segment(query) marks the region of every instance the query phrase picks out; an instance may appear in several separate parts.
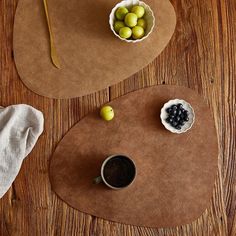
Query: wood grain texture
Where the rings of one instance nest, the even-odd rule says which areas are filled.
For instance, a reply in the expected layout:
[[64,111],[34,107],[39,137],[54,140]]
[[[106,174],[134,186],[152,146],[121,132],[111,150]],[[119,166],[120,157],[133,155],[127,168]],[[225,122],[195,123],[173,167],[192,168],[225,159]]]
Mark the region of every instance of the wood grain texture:
[[[19,236],[34,235],[100,235],[122,235],[129,236],[134,235],[151,236],[158,235],[162,236],[217,235],[236,235],[236,182],[236,165],[235,161],[236,137],[236,1],[232,0],[171,0],[176,9],[178,20],[176,31],[169,45],[159,57],[143,70],[123,82],[92,95],[70,100],[54,100],[41,97],[31,92],[23,85],[18,76],[14,65],[12,49],[12,38],[14,15],[18,0],[0,0],[0,105],[5,106],[17,103],[27,103],[43,111],[46,120],[45,125],[45,131],[31,154],[24,162],[21,170],[11,189],[0,201],[0,235],[15,235]],[[169,229],[154,229],[124,225],[103,220],[77,211],[68,206],[57,197],[51,190],[48,175],[48,170],[50,157],[58,142],[69,129],[84,116],[97,107],[106,102],[129,92],[152,85],[164,83],[182,85],[192,88],[202,94],[209,104],[214,116],[217,129],[220,148],[219,161],[219,170],[210,207],[204,213],[201,217],[191,224]]]

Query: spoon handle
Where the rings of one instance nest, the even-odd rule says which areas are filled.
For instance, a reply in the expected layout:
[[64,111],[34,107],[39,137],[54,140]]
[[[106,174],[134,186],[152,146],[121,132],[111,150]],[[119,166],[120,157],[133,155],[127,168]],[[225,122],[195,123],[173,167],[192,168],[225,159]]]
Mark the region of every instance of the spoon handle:
[[50,42],[50,46],[51,58],[52,62],[56,68],[60,69],[61,68],[60,65],[59,59],[57,53],[54,41],[53,33],[52,32],[50,19],[49,15],[48,6],[47,0],[43,0],[44,6],[47,22],[49,32]]

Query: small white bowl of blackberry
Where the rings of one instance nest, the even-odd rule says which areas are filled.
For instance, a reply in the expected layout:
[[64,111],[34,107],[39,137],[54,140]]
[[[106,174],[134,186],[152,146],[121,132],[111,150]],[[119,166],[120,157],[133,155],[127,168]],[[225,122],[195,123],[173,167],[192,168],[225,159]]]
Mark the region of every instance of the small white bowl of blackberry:
[[165,128],[173,133],[180,134],[185,132],[189,130],[193,126],[195,119],[195,114],[193,109],[189,103],[184,100],[180,99],[173,99],[164,104],[164,105],[161,110],[161,121]]

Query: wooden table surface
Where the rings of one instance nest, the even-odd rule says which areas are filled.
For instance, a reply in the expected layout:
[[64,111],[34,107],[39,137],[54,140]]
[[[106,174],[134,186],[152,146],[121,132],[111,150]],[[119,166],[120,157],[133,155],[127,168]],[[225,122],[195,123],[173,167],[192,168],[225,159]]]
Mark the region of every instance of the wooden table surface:
[[[176,31],[170,43],[160,56],[148,66],[133,76],[118,84],[97,93],[80,98],[65,100],[54,100],[38,96],[25,87],[18,76],[14,63],[12,48],[14,14],[17,6],[17,0],[0,0],[0,73],[0,105],[5,106],[12,104],[24,103],[29,104],[43,111],[45,118],[45,131],[33,151],[24,162],[20,172],[10,190],[0,201],[0,236],[14,235],[21,236],[72,235],[140,235],[144,236],[159,235],[164,236],[187,235],[232,235],[236,235],[236,217],[235,213],[236,205],[236,157],[235,153],[236,139],[236,6],[236,0],[171,0],[177,12],[178,21]],[[219,141],[220,150],[219,157],[219,170],[210,206],[200,218],[188,225],[167,229],[157,229],[129,226],[104,220],[79,212],[75,210],[59,199],[51,189],[48,174],[48,169],[51,155],[57,144],[71,127],[89,112],[109,101],[126,93],[156,84],[175,84],[189,87],[199,92],[207,101],[214,115]]]

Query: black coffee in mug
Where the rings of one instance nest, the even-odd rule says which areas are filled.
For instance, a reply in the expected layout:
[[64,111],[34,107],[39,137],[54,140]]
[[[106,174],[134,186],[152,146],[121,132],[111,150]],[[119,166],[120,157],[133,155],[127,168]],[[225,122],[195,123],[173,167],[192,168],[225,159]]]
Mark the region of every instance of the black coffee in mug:
[[122,188],[127,186],[134,180],[136,172],[136,169],[134,164],[132,160],[125,156],[120,155],[116,155],[108,160],[105,164],[103,170],[103,176],[106,182],[113,187],[118,188]]

